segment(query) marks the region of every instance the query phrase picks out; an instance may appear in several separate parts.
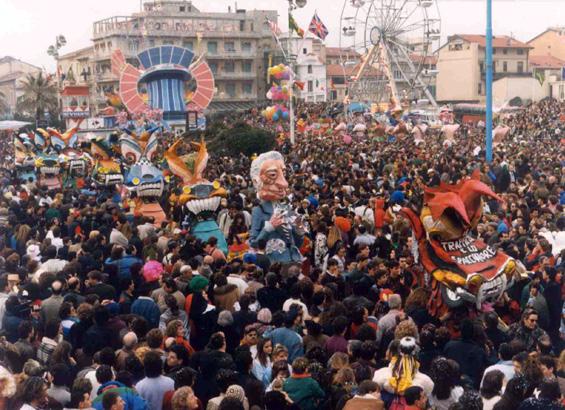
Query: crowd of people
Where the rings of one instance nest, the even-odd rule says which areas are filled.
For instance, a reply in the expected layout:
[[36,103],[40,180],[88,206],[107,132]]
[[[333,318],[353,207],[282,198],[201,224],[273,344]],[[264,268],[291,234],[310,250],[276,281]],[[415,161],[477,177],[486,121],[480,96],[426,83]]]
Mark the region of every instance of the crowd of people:
[[[252,249],[248,243],[252,209],[258,203],[249,174],[251,159],[211,152],[206,176],[228,190],[216,218],[229,246],[227,254],[218,249],[216,240],[198,241],[178,218],[178,208],[162,199],[169,219],[160,225],[124,205],[116,192],[68,189],[62,192],[48,191],[35,182],[19,180],[14,166],[11,140],[1,139],[0,256],[0,409],[163,409],[186,410],[380,409],[493,410],[562,409],[565,396],[565,367],[563,309],[565,153],[560,127],[565,105],[550,99],[531,105],[504,120],[511,130],[495,145],[493,163],[484,162],[484,129],[476,125],[463,123],[452,144],[446,145],[440,130],[427,129],[424,144],[416,145],[410,132],[388,136],[376,131],[375,119],[363,114],[347,119],[325,115],[326,105],[301,105],[298,110],[304,129],[294,146],[281,139],[279,149],[285,156],[289,186],[288,200],[307,226],[301,266],[284,266],[267,258],[264,240]],[[505,202],[488,201],[474,235],[525,264],[528,275],[510,285],[495,305],[481,312],[469,305],[436,317],[428,313],[429,277],[414,259],[411,226],[397,213],[400,206],[421,207],[424,187],[459,182],[476,169]],[[342,121],[367,124],[362,136],[348,140],[334,128]],[[224,119],[227,125],[242,120],[256,126],[273,128],[252,111]]]

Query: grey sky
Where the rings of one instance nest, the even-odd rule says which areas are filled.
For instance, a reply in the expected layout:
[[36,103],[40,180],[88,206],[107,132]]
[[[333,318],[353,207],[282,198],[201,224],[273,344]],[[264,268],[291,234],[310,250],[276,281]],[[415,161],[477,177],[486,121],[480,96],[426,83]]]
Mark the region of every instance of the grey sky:
[[[0,56],[10,55],[53,71],[55,65],[53,59],[46,54],[47,47],[53,43],[57,34],[64,34],[68,42],[62,53],[68,52],[90,45],[90,40],[93,21],[116,15],[127,15],[139,10],[141,0],[0,0]],[[495,35],[512,35],[517,39],[526,41],[549,26],[565,25],[565,8],[561,6],[563,0],[493,0],[493,30]],[[442,21],[442,40],[448,35],[458,33],[483,33],[485,29],[485,0],[438,0]],[[309,0],[306,7],[295,12],[295,18],[300,26],[306,30],[315,9],[330,32],[325,44],[337,46],[339,41],[340,15],[344,0]],[[287,0],[237,0],[238,8],[254,9],[276,9],[279,13],[279,23],[283,28],[287,21],[286,14]],[[227,11],[228,4],[234,8],[235,2],[228,0],[193,0],[194,5],[202,10],[217,11]]]

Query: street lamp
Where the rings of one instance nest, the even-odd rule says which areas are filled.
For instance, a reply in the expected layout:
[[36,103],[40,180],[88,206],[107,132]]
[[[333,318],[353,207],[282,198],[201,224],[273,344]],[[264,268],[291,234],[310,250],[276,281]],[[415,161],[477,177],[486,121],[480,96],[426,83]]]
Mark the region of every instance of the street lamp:
[[[56,36],[55,44],[49,46],[47,50],[47,54],[51,56],[55,59],[56,63],[57,90],[60,94],[60,77],[58,71],[58,67],[59,51],[62,47],[66,45],[66,38],[61,34]],[[59,108],[62,109],[62,102],[59,93]]]
[[307,3],[307,0],[288,0],[289,29],[287,47],[287,58],[289,65],[291,69],[290,81],[289,94],[289,105],[290,127],[290,139],[291,145],[295,145],[295,120],[294,111],[293,94],[294,72],[294,66],[293,61],[291,55],[291,49],[292,31],[290,27],[290,17],[292,10],[305,7]]

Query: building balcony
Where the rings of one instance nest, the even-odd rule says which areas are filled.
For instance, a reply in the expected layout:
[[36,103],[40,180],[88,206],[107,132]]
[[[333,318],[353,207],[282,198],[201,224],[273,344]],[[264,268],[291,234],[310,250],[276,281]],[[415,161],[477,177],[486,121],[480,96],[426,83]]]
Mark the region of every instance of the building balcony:
[[118,77],[114,76],[112,72],[108,71],[109,72],[99,73],[95,74],[94,77],[95,82],[115,82],[119,81]]
[[228,72],[223,71],[218,73],[214,73],[214,78],[217,80],[256,80],[257,76],[256,72],[244,72],[240,71]]
[[214,101],[223,101],[221,102],[230,101],[253,101],[257,100],[257,94],[237,93],[233,95],[228,95],[227,93],[223,92],[219,92],[214,95],[213,100]]

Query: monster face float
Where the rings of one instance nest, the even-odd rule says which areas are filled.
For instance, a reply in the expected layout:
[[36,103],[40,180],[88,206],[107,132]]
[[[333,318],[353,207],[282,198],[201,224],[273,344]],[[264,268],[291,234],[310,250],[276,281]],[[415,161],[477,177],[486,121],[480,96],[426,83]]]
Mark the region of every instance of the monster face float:
[[411,224],[417,244],[415,255],[431,278],[432,296],[428,306],[430,313],[437,316],[444,314],[450,308],[460,307],[466,304],[480,311],[497,301],[512,282],[515,274],[523,274],[525,270],[521,263],[480,240],[473,238],[469,232],[476,227],[482,215],[482,197],[486,196],[497,200],[501,200],[489,187],[480,181],[480,175],[477,169],[470,179],[465,180],[456,185],[441,184],[438,188],[425,188],[424,205],[418,214],[411,209],[404,208],[401,213],[407,217]]
[[116,185],[121,185],[124,179],[121,166],[118,157],[119,149],[113,149],[113,147],[109,140],[99,138],[91,141],[91,154],[94,161],[92,178],[96,185],[100,187],[113,187]]
[[38,127],[34,135],[34,141],[35,145],[38,149],[35,159],[35,165],[37,178],[40,186],[46,187],[51,190],[62,189],[61,174],[61,165],[59,162],[59,156],[57,150],[52,144],[50,134],[46,131]]
[[143,131],[138,135],[134,132],[128,130],[124,130],[125,134],[120,139],[121,152],[124,159],[127,163],[131,164],[127,173],[124,179],[124,185],[131,192],[135,192],[138,199],[137,202],[136,211],[148,216],[153,216],[157,225],[167,218],[158,202],[163,194],[165,185],[165,180],[162,171],[151,163],[159,143],[156,132],[160,127],[154,127]]
[[59,152],[58,161],[64,172],[64,186],[74,186],[79,178],[83,178],[87,175],[89,167],[92,161],[90,156],[87,153],[77,149],[77,144],[78,138],[76,134],[78,126],[69,130],[64,133],[59,133],[56,129],[48,128],[47,131],[51,138],[51,143],[55,149]]
[[15,161],[15,166],[16,172],[19,178],[24,181],[28,181],[30,178],[35,181],[36,180],[35,167],[35,160],[37,153],[37,149],[36,147],[27,134],[22,134],[14,137]]
[[227,196],[227,192],[218,181],[210,182],[203,177],[203,173],[207,165],[208,155],[206,145],[203,140],[199,143],[192,142],[191,144],[197,151],[182,157],[177,154],[178,147],[183,140],[178,140],[165,152],[164,156],[171,172],[182,180],[182,187],[178,195],[172,195],[170,199],[173,204],[185,206],[191,215],[191,234],[206,242],[212,235],[218,239],[218,247],[227,254],[227,243],[215,220],[215,214],[220,204],[222,198]]

